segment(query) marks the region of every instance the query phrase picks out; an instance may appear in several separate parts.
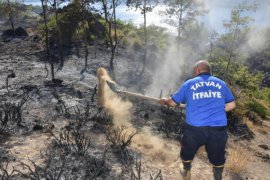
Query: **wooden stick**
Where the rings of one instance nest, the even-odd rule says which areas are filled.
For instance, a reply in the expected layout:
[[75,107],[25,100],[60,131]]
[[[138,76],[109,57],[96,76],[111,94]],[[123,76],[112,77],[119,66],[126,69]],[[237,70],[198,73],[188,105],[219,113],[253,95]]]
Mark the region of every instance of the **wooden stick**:
[[146,96],[141,94],[125,91],[120,91],[118,92],[124,94],[128,96],[132,96],[148,100],[153,100],[151,101],[159,102],[160,99],[148,96]]
[[[140,98],[153,101],[157,103],[159,103],[159,100],[161,99],[157,98],[156,98],[140,94],[126,91],[118,91],[118,93],[121,93],[128,96],[131,96]],[[181,104],[179,105],[181,108],[185,108],[185,104]]]

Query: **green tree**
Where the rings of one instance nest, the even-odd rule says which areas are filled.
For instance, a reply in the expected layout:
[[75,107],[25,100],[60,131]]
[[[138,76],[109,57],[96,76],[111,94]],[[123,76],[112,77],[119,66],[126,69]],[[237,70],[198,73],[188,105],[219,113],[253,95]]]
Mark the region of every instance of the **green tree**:
[[209,35],[209,42],[210,40],[209,49],[209,53],[208,60],[211,62],[213,59],[212,53],[214,48],[214,44],[218,37],[218,33],[214,30],[212,30]]
[[[42,14],[44,26],[45,38],[46,55],[50,65],[51,75],[51,77],[52,81],[55,77],[54,68],[54,64],[53,60],[51,56],[49,44],[49,34],[48,21],[47,16],[48,18],[48,4],[47,6],[48,1],[46,0],[41,0],[42,8]],[[47,74],[48,72],[46,65],[45,63],[45,69],[47,70]],[[48,76],[48,74],[46,75]]]
[[101,0],[97,1],[100,2],[102,6],[101,14],[103,14],[105,19],[106,32],[107,38],[108,36],[110,47],[111,53],[110,62],[109,60],[110,68],[110,72],[113,79],[115,79],[114,61],[116,54],[116,49],[119,43],[119,41],[117,33],[117,26],[116,9],[120,4],[121,3],[120,0]]
[[250,13],[255,11],[258,5],[254,4],[250,4],[252,5],[246,4],[242,4],[238,6],[233,8],[231,12],[231,17],[230,21],[226,22],[226,20],[223,25],[227,32],[226,34],[222,36],[223,41],[225,45],[225,49],[227,54],[227,64],[224,73],[224,78],[226,79],[233,57],[235,57],[236,52],[236,48],[243,38],[244,36],[244,32],[246,32],[249,24],[252,19],[250,16]]
[[166,28],[164,28],[159,26],[153,25],[149,25],[151,26],[147,26],[148,40],[149,44],[154,45],[160,50],[162,50],[166,48],[168,42],[167,42],[169,34],[166,32]]
[[61,21],[60,23],[59,16],[59,11],[60,5],[66,1],[67,0],[51,0],[51,6],[53,11],[54,11],[56,23],[57,33],[58,38],[57,42],[58,50],[60,58],[60,64],[59,69],[61,69],[63,67],[64,63],[64,58],[63,45],[62,28]]
[[182,35],[182,34],[185,29],[189,24],[193,23],[197,16],[201,16],[205,14],[206,12],[203,8],[203,4],[199,4],[194,0],[165,0],[164,2],[167,6],[166,10],[161,12],[161,14],[166,16],[165,17],[166,21],[165,22],[172,26],[177,28],[177,36],[179,41]]
[[15,35],[15,24],[14,26],[15,19],[18,19],[22,13],[24,9],[22,5],[22,1],[16,0],[0,0],[0,13],[1,17],[4,17],[8,19],[9,23],[14,35]]
[[144,19],[144,25],[143,23],[144,31],[144,53],[143,64],[143,68],[141,72],[141,74],[143,74],[145,70],[145,67],[147,59],[147,47],[148,43],[147,26],[147,13],[152,12],[155,7],[159,2],[158,0],[127,0],[127,6],[133,8],[135,8],[135,10],[139,9],[143,15]]
[[74,0],[73,3],[74,6],[77,11],[79,15],[80,13],[80,20],[79,18],[80,23],[79,24],[79,28],[77,28],[77,32],[76,35],[77,37],[82,39],[83,44],[85,52],[85,63],[84,67],[81,72],[82,76],[85,71],[86,71],[88,64],[88,58],[89,52],[88,45],[89,39],[88,37],[92,36],[92,37],[96,36],[90,33],[91,26],[91,22],[95,21],[96,18],[95,17],[92,13],[91,15],[91,11],[94,11],[95,9],[92,5],[94,4],[94,0]]

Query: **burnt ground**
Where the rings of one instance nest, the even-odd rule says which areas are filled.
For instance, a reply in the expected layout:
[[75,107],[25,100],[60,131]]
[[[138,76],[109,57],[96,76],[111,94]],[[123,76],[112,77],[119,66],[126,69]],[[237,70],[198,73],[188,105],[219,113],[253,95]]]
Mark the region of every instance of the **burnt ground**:
[[[69,49],[66,53],[66,59],[64,67],[56,73],[56,78],[63,80],[63,83],[51,84],[45,68],[46,61],[38,37],[34,35],[23,38],[15,38],[0,42],[0,96],[1,100],[0,151],[0,176],[9,179],[55,179],[59,178],[64,179],[134,179],[138,174],[138,167],[141,167],[141,179],[150,179],[150,175],[155,179],[179,179],[179,170],[180,162],[178,157],[180,148],[178,140],[183,128],[183,109],[169,109],[150,102],[137,99],[127,99],[133,103],[131,115],[131,121],[138,134],[134,136],[130,145],[126,148],[121,149],[117,143],[112,145],[112,141],[108,141],[108,135],[112,126],[111,116],[97,106],[96,71],[98,67],[108,67],[109,55],[108,49],[102,45],[98,46],[96,53],[92,50],[96,47],[90,47],[89,62],[86,70],[83,75],[81,72],[84,67],[84,50],[78,46]],[[250,123],[246,125],[239,123],[230,123],[228,150],[228,157],[232,156],[234,151],[239,151],[236,147],[241,147],[239,155],[248,156],[245,168],[236,173],[229,167],[225,168],[224,179],[270,179],[270,120],[264,120],[262,126],[255,126]],[[135,92],[151,80],[144,78],[142,82],[138,82],[137,62],[129,59],[131,53],[124,50],[118,55],[116,62],[117,82]],[[212,179],[211,167],[207,159],[207,155],[202,148],[193,162],[193,179]],[[6,78],[13,71],[15,75],[8,79],[8,87]],[[238,161],[235,166],[237,170]]]

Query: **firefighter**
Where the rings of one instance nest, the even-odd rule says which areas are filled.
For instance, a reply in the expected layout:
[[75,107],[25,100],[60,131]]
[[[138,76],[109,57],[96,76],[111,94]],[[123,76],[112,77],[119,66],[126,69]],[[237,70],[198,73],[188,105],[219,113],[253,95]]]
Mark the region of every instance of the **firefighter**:
[[184,82],[177,92],[169,98],[163,98],[159,100],[160,104],[174,107],[182,103],[186,103],[186,119],[185,128],[181,140],[181,148],[180,155],[183,166],[180,171],[183,178],[187,180],[191,179],[191,164],[194,157],[199,148],[204,144],[208,157],[208,158],[213,167],[214,180],[221,180],[225,162],[225,149],[228,135],[226,130],[227,122],[226,112],[233,110],[236,106],[232,93],[224,81],[211,75],[211,65],[205,60],[199,60],[194,67],[194,75],[195,77]]

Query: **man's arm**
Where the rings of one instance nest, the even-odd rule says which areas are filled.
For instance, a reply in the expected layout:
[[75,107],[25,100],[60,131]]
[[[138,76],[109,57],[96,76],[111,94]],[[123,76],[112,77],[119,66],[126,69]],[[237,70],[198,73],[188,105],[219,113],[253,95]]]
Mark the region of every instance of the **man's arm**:
[[187,88],[187,83],[185,82],[179,89],[175,94],[168,98],[163,98],[159,100],[159,103],[162,105],[166,105],[171,107],[175,107],[179,105],[181,106],[179,107],[185,108],[185,104],[180,104],[185,101],[185,99]]
[[236,104],[235,101],[231,101],[233,102],[227,103],[225,105],[225,111],[227,112],[232,110],[236,108]]

